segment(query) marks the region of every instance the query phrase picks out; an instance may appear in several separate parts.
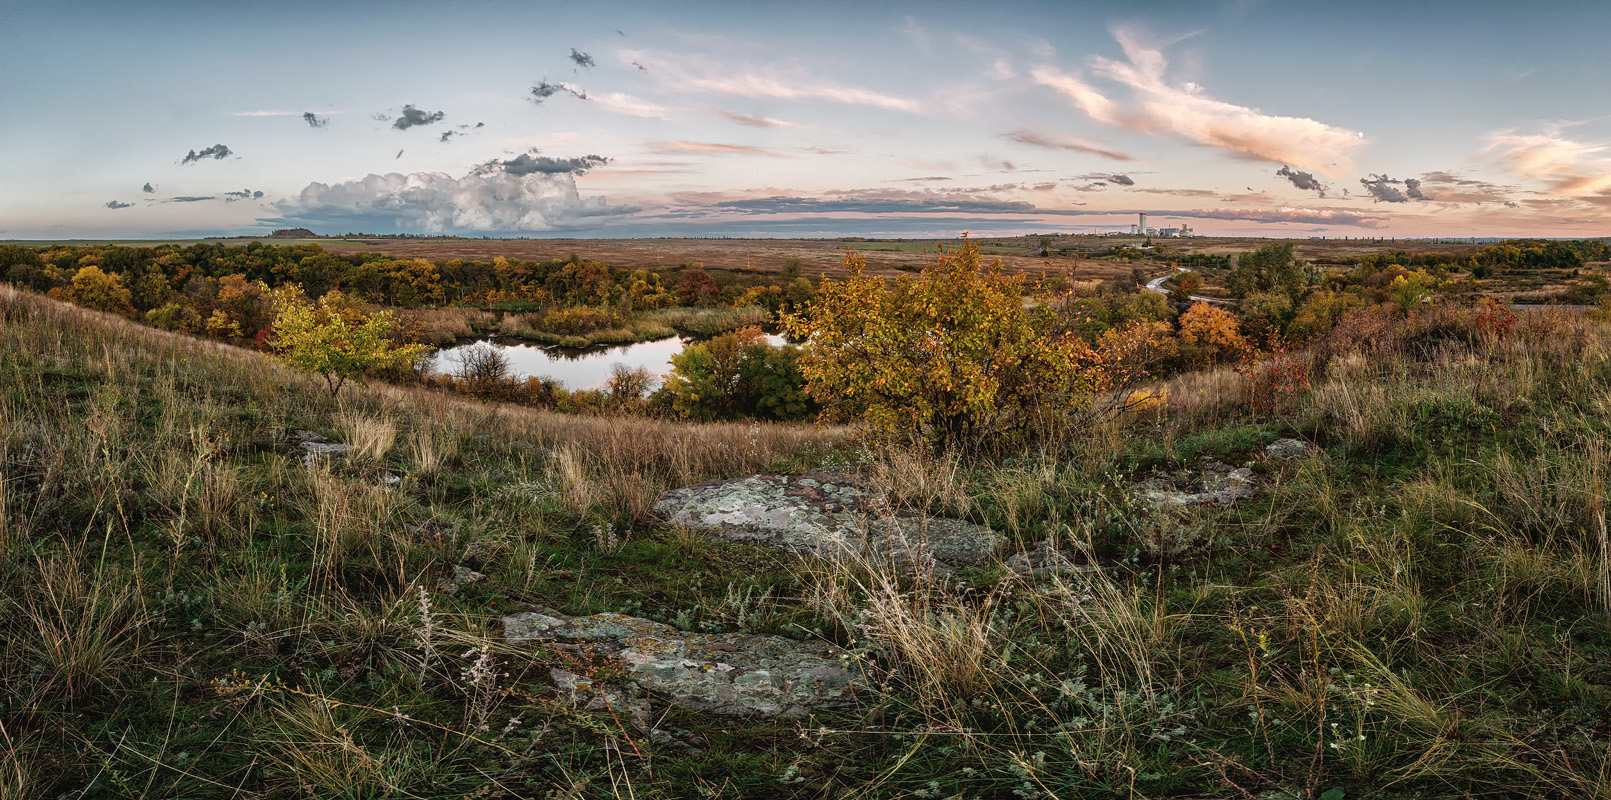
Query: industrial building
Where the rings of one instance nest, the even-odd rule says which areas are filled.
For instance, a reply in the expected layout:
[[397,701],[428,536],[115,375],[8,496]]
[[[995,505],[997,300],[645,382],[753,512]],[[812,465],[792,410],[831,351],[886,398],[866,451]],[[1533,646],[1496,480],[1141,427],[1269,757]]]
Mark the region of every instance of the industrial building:
[[1177,228],[1148,228],[1147,223],[1147,215],[1143,211],[1139,216],[1138,224],[1132,226],[1131,235],[1154,236],[1165,238],[1180,238],[1191,237],[1195,235],[1189,227],[1183,224]]

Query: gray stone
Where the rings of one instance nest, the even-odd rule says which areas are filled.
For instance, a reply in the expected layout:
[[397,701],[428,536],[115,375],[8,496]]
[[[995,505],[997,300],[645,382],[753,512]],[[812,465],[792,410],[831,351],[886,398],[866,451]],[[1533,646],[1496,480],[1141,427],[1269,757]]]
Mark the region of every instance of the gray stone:
[[451,542],[456,536],[456,528],[449,524],[437,521],[427,521],[419,524],[405,523],[403,526],[404,532],[411,536],[436,543]]
[[798,717],[813,709],[850,704],[864,682],[849,653],[833,645],[797,642],[779,636],[683,633],[668,625],[612,612],[573,618],[546,611],[521,613],[503,617],[504,637],[511,643],[537,644],[580,651],[590,657],[606,659],[609,665],[625,673],[629,685],[654,692],[673,703],[697,711],[727,716]]
[[1092,565],[1077,565],[1065,555],[1063,551],[1055,546],[1053,539],[1046,539],[1031,550],[1018,553],[1007,559],[1003,564],[1008,570],[1018,575],[1035,576],[1064,573],[1086,573],[1100,571],[1100,567]]
[[626,716],[639,731],[648,729],[649,704],[641,689],[614,685],[561,669],[550,668],[550,677],[561,699],[574,707],[596,712],[607,711]]
[[1307,443],[1297,439],[1289,438],[1282,438],[1266,446],[1265,451],[1267,456],[1272,459],[1284,461],[1292,461],[1308,458],[1315,449]]
[[485,575],[460,565],[454,565],[452,578],[440,580],[439,585],[442,589],[451,593],[455,593],[462,588],[479,583],[487,579]]
[[352,445],[328,442],[302,441],[299,445],[301,449],[314,456],[336,456],[343,455],[352,449]]
[[1252,470],[1248,468],[1234,468],[1215,462],[1208,462],[1200,471],[1182,470],[1164,476],[1160,476],[1137,483],[1135,492],[1137,497],[1155,508],[1164,509],[1206,505],[1228,506],[1254,495]]
[[315,432],[302,429],[292,428],[286,428],[285,433],[288,438],[294,439],[302,443],[325,443],[331,440]]
[[913,569],[928,568],[947,575],[957,567],[983,564],[1003,542],[1003,537],[988,528],[960,520],[891,511],[880,495],[864,490],[847,477],[824,473],[797,476],[759,475],[709,482],[664,493],[656,503],[656,512],[667,522],[700,530],[727,541],[753,543],[834,560],[854,558],[886,558]]

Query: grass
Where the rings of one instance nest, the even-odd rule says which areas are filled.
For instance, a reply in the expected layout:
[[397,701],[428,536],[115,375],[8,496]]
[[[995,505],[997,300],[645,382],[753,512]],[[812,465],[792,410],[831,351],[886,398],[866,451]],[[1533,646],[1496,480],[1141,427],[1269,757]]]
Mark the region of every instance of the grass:
[[[1224,368],[1169,380],[1160,409],[1099,425],[1069,445],[997,463],[859,447],[837,428],[566,416],[376,383],[334,398],[255,354],[0,289],[0,798],[65,797],[1337,797],[1611,797],[1611,551],[1604,514],[1611,449],[1611,326],[1590,317],[1526,312],[1513,332],[1484,335],[1464,310],[1432,308],[1409,320],[1363,315],[1302,355],[1314,387],[1267,414],[1248,408],[1240,373]],[[797,636],[844,645],[872,682],[858,707],[796,720],[720,720],[657,704],[654,724],[703,741],[700,755],[559,701],[548,687],[550,668],[578,669],[571,655],[509,648],[494,636],[501,614],[541,606],[573,614],[619,611],[695,630]],[[949,577],[898,572],[888,563],[816,562],[662,526],[648,513],[660,491],[711,479],[818,468],[856,470],[898,509],[963,515],[1007,534],[1012,551],[1050,540],[1085,571],[1030,579],[989,562]],[[1183,509],[1162,520],[1129,495],[1130,482],[1207,460],[1253,467],[1260,494],[1231,508]],[[284,428],[307,428],[355,446],[354,457],[305,465]],[[1264,445],[1294,435],[1319,446],[1310,460],[1265,460]],[[453,594],[436,588],[457,564],[485,573],[486,581]],[[1164,522],[1194,532],[1178,546],[1148,548]]]

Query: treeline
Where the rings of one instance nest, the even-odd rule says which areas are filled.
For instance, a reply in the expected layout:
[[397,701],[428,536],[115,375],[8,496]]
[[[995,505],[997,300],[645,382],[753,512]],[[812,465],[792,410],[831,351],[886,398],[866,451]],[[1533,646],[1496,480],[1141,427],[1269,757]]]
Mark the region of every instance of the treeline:
[[12,245],[0,246],[0,280],[93,308],[118,313],[169,329],[249,340],[260,335],[272,319],[265,295],[275,288],[294,283],[312,298],[337,289],[354,301],[408,309],[452,305],[515,308],[600,309],[610,325],[643,311],[679,306],[761,306],[773,312],[809,301],[814,289],[793,261],[781,273],[707,271],[693,264],[666,271],[616,269],[607,263],[577,258],[539,262],[499,257],[489,261],[400,259],[378,253],[334,254],[313,243],[278,246],[254,242],[239,247],[210,243],[148,247],[99,246],[31,248]]
[[1471,254],[1436,252],[1413,253],[1402,249],[1390,249],[1366,255],[1342,259],[1339,263],[1379,270],[1395,265],[1424,269],[1447,268],[1472,272],[1479,278],[1500,274],[1507,270],[1559,269],[1566,270],[1580,269],[1590,262],[1611,261],[1611,243],[1601,240],[1571,240],[1563,241],[1528,239],[1516,239],[1484,247]]

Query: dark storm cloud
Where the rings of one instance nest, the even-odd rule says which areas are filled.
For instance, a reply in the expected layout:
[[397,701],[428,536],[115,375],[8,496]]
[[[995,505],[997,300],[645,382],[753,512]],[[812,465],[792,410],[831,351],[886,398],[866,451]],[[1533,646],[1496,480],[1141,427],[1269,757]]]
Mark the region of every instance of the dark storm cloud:
[[570,51],[569,57],[578,67],[591,68],[595,66],[595,61],[590,55],[573,48]]
[[530,99],[535,103],[540,105],[546,100],[562,92],[568,93],[574,97],[584,100],[589,99],[584,91],[562,82],[550,82],[545,79],[530,87]]
[[1326,186],[1311,173],[1292,169],[1285,165],[1276,171],[1276,175],[1288,179],[1295,188],[1308,191],[1315,191],[1320,198],[1326,198]]
[[646,72],[648,71],[645,66],[635,60],[629,64],[635,67],[638,71],[642,72]]
[[456,135],[462,135],[456,131],[450,130],[442,133],[439,140],[440,142],[445,143],[449,142],[452,137]]
[[1410,198],[1398,188],[1403,182],[1391,178],[1385,175],[1377,175],[1373,174],[1368,178],[1361,178],[1360,182],[1369,192],[1376,202],[1402,203],[1408,202]]
[[260,199],[264,196],[263,191],[246,190],[225,192],[223,196],[227,202],[233,202],[241,200]]
[[608,163],[611,159],[595,154],[591,154],[579,157],[557,159],[545,156],[538,156],[528,153],[514,159],[502,161],[495,160],[483,165],[484,170],[501,171],[510,175],[519,176],[533,174],[564,174],[581,175],[594,168]]
[[111,209],[120,209],[132,207],[135,204],[122,202],[115,200],[106,203],[104,207]]
[[150,182],[146,182],[141,189],[145,193],[155,193],[156,189],[154,185]]
[[170,199],[173,202],[180,202],[184,203],[208,201],[218,199],[214,196],[178,196]]
[[1431,200],[1432,198],[1424,194],[1421,190],[1421,181],[1413,178],[1405,179],[1405,192],[1410,199],[1417,200]]
[[329,122],[329,118],[321,118],[312,112],[304,112],[301,117],[311,128],[321,128],[327,126]]
[[394,160],[400,159],[405,151],[404,149],[400,149],[394,158]]
[[401,114],[392,124],[393,129],[406,130],[413,127],[433,124],[445,119],[445,112],[440,111],[434,112],[426,112],[410,104],[404,106]]
[[220,160],[232,155],[231,149],[222,144],[216,144],[205,148],[200,151],[190,150],[181,162],[182,165],[195,163],[208,158]]

